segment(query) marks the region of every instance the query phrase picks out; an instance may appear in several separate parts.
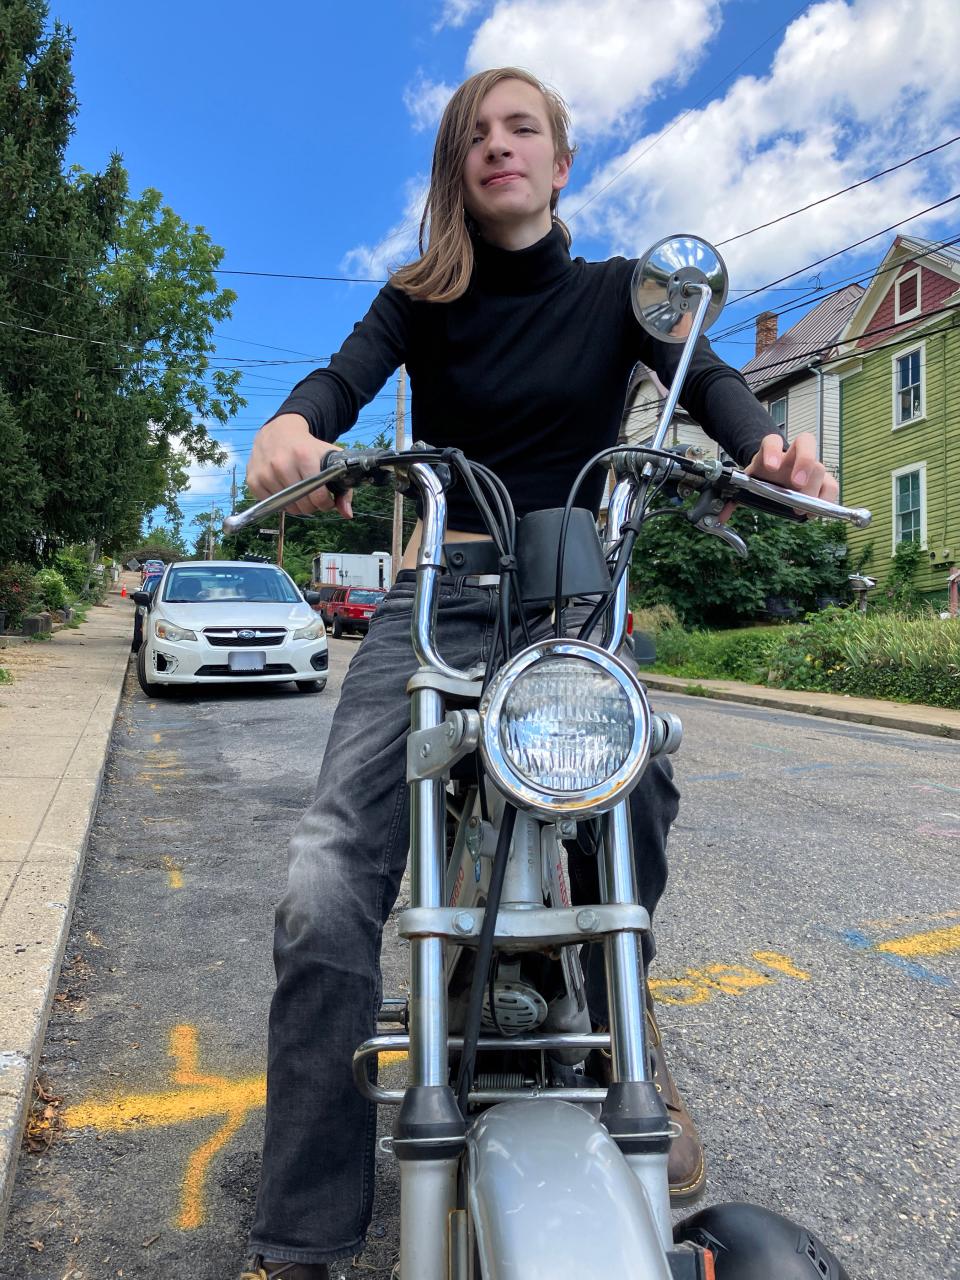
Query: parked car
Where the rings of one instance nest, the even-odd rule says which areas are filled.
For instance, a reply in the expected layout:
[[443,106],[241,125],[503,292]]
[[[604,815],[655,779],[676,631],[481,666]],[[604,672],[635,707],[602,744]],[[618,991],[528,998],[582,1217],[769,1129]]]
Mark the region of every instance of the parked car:
[[[142,643],[144,622],[148,614],[149,604],[143,604],[135,603],[134,627],[132,644],[131,648],[134,653],[138,653]],[[141,585],[140,590],[152,598],[162,578],[162,573],[154,573],[145,578]]]
[[326,616],[326,610],[330,600],[334,594],[338,589],[336,586],[327,584],[313,585],[314,593],[318,598],[313,607],[324,619],[325,623],[329,621]]
[[166,567],[165,562],[159,559],[149,559],[141,565],[141,587],[145,584],[147,577],[161,574]]
[[365,634],[369,627],[369,623],[377,607],[386,594],[384,589],[356,587],[337,587],[327,603],[323,616],[332,629],[333,637],[338,638],[348,631]]
[[134,592],[134,602],[147,608],[142,644],[137,655],[137,675],[142,689],[151,698],[168,692],[175,686],[230,682],[251,683],[294,682],[301,693],[317,692],[325,686],[329,667],[325,626],[312,607],[314,592],[301,593],[287,573],[275,565],[235,561],[193,561],[169,565],[152,597],[144,591]]

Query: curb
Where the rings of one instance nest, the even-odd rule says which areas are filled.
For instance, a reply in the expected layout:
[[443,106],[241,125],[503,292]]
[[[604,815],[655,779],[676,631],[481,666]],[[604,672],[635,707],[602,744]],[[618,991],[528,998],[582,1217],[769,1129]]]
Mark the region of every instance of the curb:
[[72,914],[83,871],[86,849],[98,802],[113,731],[129,664],[129,647],[118,654],[82,730],[39,827],[9,889],[4,915],[0,925],[0,999],[4,1032],[0,1061],[0,1242],[5,1225],[24,1132],[33,1096],[35,1076],[72,921]]
[[[907,706],[900,710],[900,704],[891,704],[889,712],[886,707],[870,710],[854,706],[848,707],[812,700],[816,696],[797,691],[794,698],[787,698],[776,692],[754,687],[747,689],[728,688],[715,683],[706,683],[696,678],[669,677],[645,672],[641,670],[640,677],[643,684],[652,689],[805,714],[849,722],[859,723],[951,739],[960,740],[960,726],[939,721],[919,719],[911,715]],[[688,694],[690,688],[697,688],[698,694]]]

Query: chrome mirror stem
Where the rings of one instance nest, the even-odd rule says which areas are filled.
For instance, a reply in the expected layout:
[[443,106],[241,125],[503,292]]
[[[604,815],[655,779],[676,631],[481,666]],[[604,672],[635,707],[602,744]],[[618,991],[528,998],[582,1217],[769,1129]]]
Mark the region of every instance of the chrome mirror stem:
[[700,297],[689,334],[685,341],[678,366],[671,384],[651,447],[655,449],[661,448],[666,437],[697,341],[703,330],[705,320],[713,299],[713,291],[710,285],[688,282],[683,285],[683,293],[689,296],[699,293]]

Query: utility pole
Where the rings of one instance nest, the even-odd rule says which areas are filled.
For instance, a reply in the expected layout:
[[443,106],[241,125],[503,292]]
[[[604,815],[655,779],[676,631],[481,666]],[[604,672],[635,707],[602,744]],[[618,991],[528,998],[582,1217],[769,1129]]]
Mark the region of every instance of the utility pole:
[[216,507],[216,500],[213,498],[210,513],[210,521],[208,530],[207,551],[207,559],[211,561],[214,559],[214,523]]
[[231,495],[231,515],[236,514],[237,487],[236,482],[236,466],[234,463],[232,470]]
[[277,553],[277,563],[281,568],[283,564],[284,539],[285,531],[285,511],[281,511],[279,522],[279,529]]
[[[396,580],[402,554],[402,524],[403,498],[399,491],[396,491],[394,497],[391,552],[392,559],[391,582]],[[395,448],[401,451],[405,446],[405,366],[401,365],[398,371],[395,423]]]

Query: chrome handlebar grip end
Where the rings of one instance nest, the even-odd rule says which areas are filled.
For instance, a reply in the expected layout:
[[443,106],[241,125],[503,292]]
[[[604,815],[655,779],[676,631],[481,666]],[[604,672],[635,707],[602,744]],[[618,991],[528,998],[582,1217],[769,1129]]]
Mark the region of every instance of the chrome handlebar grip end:
[[681,744],[683,733],[682,723],[679,718],[671,713],[654,713],[651,718],[651,756],[675,754]]

